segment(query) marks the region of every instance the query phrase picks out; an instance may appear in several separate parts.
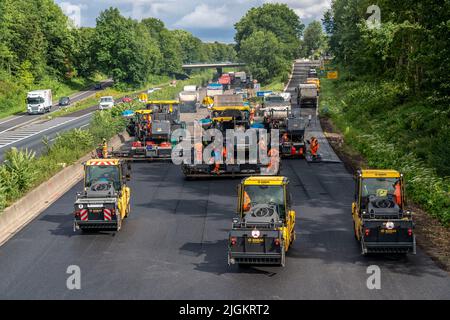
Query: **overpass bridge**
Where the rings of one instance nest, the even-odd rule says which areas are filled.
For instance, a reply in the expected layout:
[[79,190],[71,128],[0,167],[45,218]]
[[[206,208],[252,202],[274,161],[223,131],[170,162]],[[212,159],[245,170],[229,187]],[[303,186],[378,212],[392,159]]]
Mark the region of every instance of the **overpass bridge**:
[[242,67],[247,65],[245,63],[233,62],[219,62],[217,63],[198,63],[186,64],[182,65],[183,70],[201,69],[212,68],[216,68],[218,74],[221,75],[223,72],[223,68],[232,67]]

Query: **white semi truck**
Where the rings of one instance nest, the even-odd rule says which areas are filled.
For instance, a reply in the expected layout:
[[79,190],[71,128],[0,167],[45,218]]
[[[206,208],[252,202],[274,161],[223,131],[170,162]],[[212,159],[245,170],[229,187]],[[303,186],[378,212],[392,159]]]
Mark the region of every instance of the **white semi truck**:
[[43,114],[50,111],[52,104],[52,91],[49,89],[45,90],[40,90],[28,92],[26,100],[28,114]]

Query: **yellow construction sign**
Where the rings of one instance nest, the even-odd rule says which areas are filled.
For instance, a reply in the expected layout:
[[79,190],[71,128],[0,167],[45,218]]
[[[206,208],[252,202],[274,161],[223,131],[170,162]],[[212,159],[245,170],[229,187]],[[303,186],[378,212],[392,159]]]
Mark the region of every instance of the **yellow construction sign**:
[[328,71],[327,74],[327,79],[338,79],[338,71]]

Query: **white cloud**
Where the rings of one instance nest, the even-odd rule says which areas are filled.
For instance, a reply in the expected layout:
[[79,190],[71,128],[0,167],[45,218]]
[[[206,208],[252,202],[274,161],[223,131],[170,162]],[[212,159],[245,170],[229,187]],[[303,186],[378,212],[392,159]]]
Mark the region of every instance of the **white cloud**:
[[233,25],[233,22],[230,18],[230,12],[229,8],[225,5],[218,7],[211,7],[205,4],[198,5],[193,11],[184,16],[174,24],[174,27],[181,28],[197,28],[201,29],[210,28],[218,28],[229,27]]
[[257,7],[267,3],[284,3],[294,10],[304,23],[308,23],[314,20],[320,20],[325,10],[331,6],[331,0],[54,0],[70,15],[77,5],[82,11],[81,19],[74,19],[77,26],[81,20],[81,26],[95,26],[95,20],[100,12],[112,6],[119,8],[123,15],[139,20],[150,17],[154,17],[163,21],[169,29],[182,28],[187,30],[204,39],[226,39],[232,40],[234,32],[234,24],[252,7]]
[[68,17],[76,27],[80,27],[81,25],[81,16],[82,18],[81,12],[85,7],[85,5],[81,4],[73,4],[69,2],[63,2],[59,4],[62,10]]
[[331,0],[287,0],[283,1],[271,0],[265,0],[264,3],[285,3],[302,19],[320,20],[323,16],[324,11],[331,7]]

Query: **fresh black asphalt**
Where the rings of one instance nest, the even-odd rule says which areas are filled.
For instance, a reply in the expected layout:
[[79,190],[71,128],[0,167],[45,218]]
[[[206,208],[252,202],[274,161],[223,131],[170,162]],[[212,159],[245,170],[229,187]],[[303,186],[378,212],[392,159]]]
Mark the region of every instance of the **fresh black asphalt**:
[[[351,212],[354,185],[353,178],[340,163],[308,163],[303,160],[284,160],[281,174],[289,176],[295,209],[297,213],[296,230],[297,239],[287,256],[286,267],[263,266],[242,268],[227,265],[227,236],[236,208],[236,187],[239,180],[211,180],[185,181],[180,168],[170,163],[133,163],[131,186],[132,192],[132,211],[120,232],[84,234],[72,230],[72,211],[76,192],[82,189],[81,182],[64,195],[30,224],[0,248],[0,298],[41,299],[356,299],[450,299],[450,279],[447,273],[438,268],[430,258],[419,249],[417,254],[400,257],[381,256],[363,257],[353,235]],[[81,268],[81,290],[67,290],[67,269],[72,264]],[[381,269],[381,289],[369,290],[366,283],[369,275],[366,268],[375,264]]]

